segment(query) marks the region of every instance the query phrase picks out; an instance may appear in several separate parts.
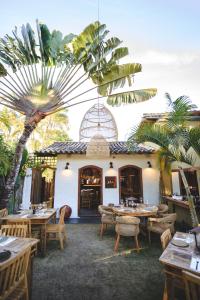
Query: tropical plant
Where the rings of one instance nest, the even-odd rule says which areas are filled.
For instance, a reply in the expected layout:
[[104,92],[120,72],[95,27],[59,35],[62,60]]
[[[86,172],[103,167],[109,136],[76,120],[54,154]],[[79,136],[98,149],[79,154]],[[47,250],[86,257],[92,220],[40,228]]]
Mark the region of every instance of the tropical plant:
[[196,106],[192,104],[189,98],[185,96],[181,96],[173,102],[169,94],[165,94],[169,102],[170,112],[165,114],[163,117],[163,122],[153,123],[143,122],[136,128],[134,128],[129,138],[129,146],[133,145],[135,141],[141,143],[146,142],[150,142],[159,146],[158,154],[160,165],[162,184],[163,182],[163,178],[166,171],[170,171],[172,163],[176,161],[180,166],[180,172],[186,192],[189,203],[193,226],[198,225],[198,219],[196,213],[192,195],[188,186],[187,181],[180,163],[186,163],[193,166],[199,160],[200,146],[200,127],[192,128],[188,127],[188,122],[191,118],[191,110],[195,108]]
[[3,108],[0,112],[0,130],[3,135],[4,139],[4,142],[12,147],[14,147],[16,144],[21,134],[22,129],[23,131],[24,117],[20,114],[18,113],[13,110],[7,108]]
[[[17,145],[16,150],[13,167],[8,178],[3,199],[3,205],[5,206],[8,199],[12,193],[15,181],[18,173],[23,150],[30,135],[40,121],[49,115],[72,106],[96,99],[98,95],[87,97],[87,94],[97,89],[101,97],[107,97],[107,102],[111,105],[121,105],[121,103],[132,103],[147,100],[156,95],[156,89],[148,89],[112,94],[115,89],[123,87],[125,84],[132,85],[134,74],[141,71],[143,67],[138,63],[119,64],[120,59],[125,57],[128,53],[127,47],[118,47],[122,43],[117,37],[106,38],[109,32],[106,28],[106,25],[96,22],[86,27],[82,33],[77,36],[70,34],[64,37],[61,32],[55,30],[51,33],[46,25],[42,24],[37,21],[37,33],[36,35],[30,25],[22,26],[20,36],[15,28],[12,36],[8,35],[0,39],[0,73],[3,78],[0,82],[0,103],[25,115],[24,129]],[[85,85],[89,81],[93,82],[96,86],[89,88]],[[82,90],[78,93],[80,86]]]
[[68,132],[69,129],[68,124],[68,118],[65,112],[58,112],[54,114],[49,116],[48,116],[40,122],[36,128],[32,133],[27,143],[27,148],[29,152],[33,153],[38,150],[45,147],[49,146],[51,144],[56,141],[64,142],[68,140],[70,140],[67,132]]

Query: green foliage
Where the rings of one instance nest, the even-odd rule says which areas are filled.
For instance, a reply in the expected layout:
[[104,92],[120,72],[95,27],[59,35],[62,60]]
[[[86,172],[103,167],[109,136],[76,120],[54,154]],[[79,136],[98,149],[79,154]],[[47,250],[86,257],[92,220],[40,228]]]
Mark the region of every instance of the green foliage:
[[2,136],[0,134],[0,176],[6,177],[10,171],[13,158],[13,152],[11,148],[6,144],[5,143]]

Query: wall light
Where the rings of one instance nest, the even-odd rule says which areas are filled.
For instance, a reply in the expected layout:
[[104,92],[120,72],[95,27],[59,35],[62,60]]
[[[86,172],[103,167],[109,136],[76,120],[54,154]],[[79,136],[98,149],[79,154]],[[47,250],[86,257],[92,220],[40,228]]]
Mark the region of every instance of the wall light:
[[110,168],[113,168],[113,162],[108,163],[110,164]]
[[65,170],[68,170],[69,168],[69,164],[70,166],[69,162],[67,162],[65,168]]
[[150,161],[147,161],[148,168],[152,168],[152,166]]

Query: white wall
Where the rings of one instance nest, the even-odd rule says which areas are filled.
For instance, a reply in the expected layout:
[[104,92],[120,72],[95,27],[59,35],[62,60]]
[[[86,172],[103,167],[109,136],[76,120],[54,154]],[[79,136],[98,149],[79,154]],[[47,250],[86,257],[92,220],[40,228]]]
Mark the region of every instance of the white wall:
[[180,195],[180,187],[179,176],[179,172],[172,172],[172,190],[173,194],[177,194]]
[[[92,165],[97,166],[103,169],[103,204],[113,203],[118,205],[119,201],[119,186],[118,169],[123,166],[128,165],[134,165],[142,168],[143,190],[143,197],[145,203],[156,204],[159,202],[159,171],[156,166],[156,159],[155,155],[143,155],[145,154],[137,155],[139,154],[131,155],[115,155],[114,159],[112,155],[110,158],[98,159],[89,159],[84,155],[59,155],[58,157],[56,174],[55,181],[55,186],[54,207],[58,208],[65,204],[69,205],[72,209],[72,217],[78,217],[78,170],[83,167],[88,165]],[[117,176],[117,188],[111,189],[105,189],[105,176]],[[66,161],[70,163],[69,170],[65,170]],[[109,163],[112,160],[114,169],[109,169]],[[151,161],[152,168],[148,168],[147,161]]]
[[22,204],[23,208],[24,208],[28,209],[30,205],[31,188],[32,178],[32,169],[28,168],[27,168],[24,182],[23,191]]

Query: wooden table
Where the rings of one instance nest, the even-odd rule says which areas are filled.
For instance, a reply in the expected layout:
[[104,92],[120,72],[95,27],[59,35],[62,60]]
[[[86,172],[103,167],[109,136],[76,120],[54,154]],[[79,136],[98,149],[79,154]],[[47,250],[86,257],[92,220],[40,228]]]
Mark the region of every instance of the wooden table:
[[117,215],[122,216],[127,216],[142,217],[146,217],[155,216],[157,213],[158,208],[155,206],[148,206],[143,204],[139,204],[136,208],[126,207],[123,208],[119,207],[112,207],[113,212]]
[[[21,219],[23,220],[27,219],[31,221],[31,225],[36,225],[40,226],[41,230],[41,235],[40,239],[41,245],[41,252],[44,257],[46,253],[46,227],[47,223],[52,219],[55,224],[56,218],[56,209],[44,209],[39,211],[41,212],[37,214],[31,214],[31,211],[27,210],[28,211],[22,211],[22,213],[18,214],[9,215],[0,219],[2,220],[6,223],[9,220]],[[43,211],[43,215],[42,213]]]
[[189,206],[188,201],[178,200],[171,197],[165,196],[164,195],[163,199],[165,202],[170,203],[172,204],[173,208],[173,212],[175,212],[175,207],[178,206],[189,210]]
[[[8,238],[8,242],[10,238],[11,238],[15,239],[9,243],[5,245],[2,244],[4,243],[0,243],[0,252],[1,252],[5,250],[9,250],[11,253],[11,257],[3,262],[0,262],[0,273],[2,270],[2,268],[4,265],[6,263],[11,259],[17,256],[17,254],[18,254],[27,248],[30,247],[34,249],[36,248],[36,246],[39,242],[39,240],[38,239],[28,238],[9,237]],[[29,263],[27,273],[27,278],[29,290],[29,295],[31,295],[32,277],[32,257],[29,261]]]
[[[199,276],[200,276],[200,268],[198,271],[190,267],[192,257],[197,257],[200,261],[200,254],[196,250],[195,242],[193,236],[186,233],[178,232],[177,231],[172,240],[162,254],[159,260],[164,266],[166,272],[169,272],[175,274],[175,278],[177,276],[181,281],[182,279],[182,270],[185,270],[193,273]],[[181,239],[186,241],[186,238],[189,236],[193,238],[193,239],[191,243],[190,242],[188,247],[179,247],[172,244],[172,242]],[[173,300],[173,297],[172,282],[170,278],[166,277],[167,289],[168,298]]]

